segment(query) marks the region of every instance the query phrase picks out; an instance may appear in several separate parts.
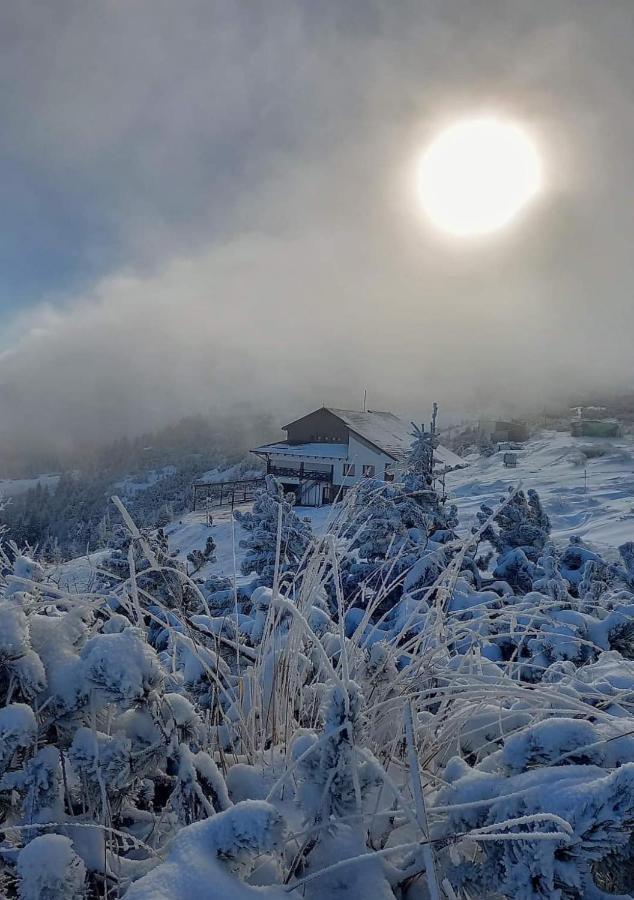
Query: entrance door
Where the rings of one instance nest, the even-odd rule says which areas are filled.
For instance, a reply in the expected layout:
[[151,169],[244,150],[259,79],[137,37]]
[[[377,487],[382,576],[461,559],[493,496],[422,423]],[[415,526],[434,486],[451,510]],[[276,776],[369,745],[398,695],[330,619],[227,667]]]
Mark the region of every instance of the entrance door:
[[319,483],[309,483],[301,486],[300,497],[300,504],[304,506],[320,506],[322,503],[322,494],[323,486]]

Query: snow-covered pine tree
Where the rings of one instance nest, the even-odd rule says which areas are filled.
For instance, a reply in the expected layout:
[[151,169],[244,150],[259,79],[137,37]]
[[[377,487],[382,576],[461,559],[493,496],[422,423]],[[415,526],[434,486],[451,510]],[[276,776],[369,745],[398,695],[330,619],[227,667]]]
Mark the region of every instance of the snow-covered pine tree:
[[[331,683],[328,687],[321,712],[323,732],[301,734],[292,742],[291,753],[297,767],[298,795],[307,823],[311,825],[311,836],[303,845],[291,864],[291,871],[303,874],[325,868],[337,859],[367,854],[367,828],[353,824],[357,816],[363,821],[363,813],[371,804],[372,790],[381,786],[381,766],[372,753],[364,747],[365,701],[359,685],[354,681],[345,683]],[[334,898],[365,895],[368,890],[376,900],[391,900],[394,896],[380,861],[368,858],[366,868],[339,872],[331,878],[321,877],[318,896]]]
[[312,530],[308,521],[302,519],[293,511],[294,501],[293,494],[284,496],[281,484],[270,474],[265,480],[263,488],[258,491],[251,512],[234,511],[234,516],[242,528],[248,533],[248,538],[240,540],[240,546],[247,550],[241,566],[242,573],[246,575],[256,572],[259,585],[272,587],[275,568],[279,518],[281,509],[281,538],[279,568],[280,575],[291,570],[297,575],[301,562],[314,541]]
[[438,405],[434,404],[431,429],[426,432],[424,427],[412,423],[412,444],[404,466],[403,486],[406,494],[414,500],[425,514],[428,535],[436,534],[436,539],[453,536],[453,531],[457,523],[457,512],[454,505],[448,506],[436,489],[434,468],[435,464],[434,452],[438,445],[438,439],[435,426]]
[[[398,603],[404,586],[419,591],[433,582],[438,572],[438,563],[446,564],[445,554],[439,552],[439,545],[456,538],[457,512],[455,505],[447,505],[445,497],[438,492],[436,485],[434,452],[438,444],[436,429],[437,406],[435,403],[429,432],[413,423],[412,445],[401,469],[401,483],[365,482],[356,488],[347,536],[353,538],[349,549],[355,552],[344,559],[341,564],[343,592],[353,603],[365,606],[379,590],[383,596],[374,609],[378,617]],[[470,571],[473,582],[479,583],[479,574],[471,557],[466,555],[463,566]]]
[[[508,498],[502,498],[502,506],[482,532],[482,539],[489,542],[496,552],[497,558],[493,574],[496,579],[505,581],[521,594],[532,590],[533,581],[539,573],[537,564],[550,535],[550,522],[536,491],[531,489],[527,493],[510,487]],[[493,516],[493,509],[483,504],[477,516],[480,528]]]
[[[550,533],[550,522],[536,491],[531,489],[526,492],[509,487],[510,496],[496,515],[493,522],[483,534],[483,538],[490,541],[499,555],[503,556],[508,551],[520,548],[531,562],[536,562],[544,547]],[[492,509],[483,505],[477,519],[483,524],[492,514]]]
[[347,554],[342,560],[340,566],[344,593],[354,604],[371,602],[376,590],[384,595],[375,612],[379,617],[399,599],[402,589],[402,575],[413,567],[428,548],[430,536],[430,516],[424,507],[398,484],[367,480],[356,488],[353,497],[354,501],[346,534],[350,541]]
[[[368,479],[359,485],[354,494],[354,505],[348,532],[352,539],[349,549],[357,551],[360,558],[370,561],[384,560],[390,555],[394,555],[408,538],[408,527],[403,520],[403,508],[409,498],[400,496],[400,490],[391,484],[386,484],[373,479]],[[420,516],[419,525],[424,525],[424,518]],[[409,505],[419,509],[410,500]],[[403,501],[399,508],[399,498]]]
[[[132,562],[139,588],[147,594],[151,594],[166,607],[186,610],[192,612],[203,612],[200,598],[188,580],[185,565],[178,560],[169,551],[168,538],[162,529],[155,530],[141,529],[139,538],[133,537],[123,525],[119,525],[114,528],[112,551],[101,568],[104,575],[102,587],[113,587],[120,581],[126,581],[130,576],[130,562]],[[209,551],[213,555],[216,547],[214,543],[198,553],[204,555]],[[108,579],[107,572],[112,572],[116,579]],[[148,550],[153,559],[148,559]],[[156,564],[160,570],[151,567]]]

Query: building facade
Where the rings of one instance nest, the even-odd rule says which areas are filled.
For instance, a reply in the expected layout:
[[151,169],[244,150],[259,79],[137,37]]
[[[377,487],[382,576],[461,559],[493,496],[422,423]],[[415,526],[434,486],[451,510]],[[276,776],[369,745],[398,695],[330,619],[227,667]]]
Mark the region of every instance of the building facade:
[[[411,426],[390,412],[380,411],[357,411],[323,407],[283,427],[287,435],[286,440],[254,448],[252,452],[267,462],[267,472],[277,477],[287,491],[296,493],[299,505],[316,506],[333,502],[365,477],[392,482],[398,471],[398,466],[405,458],[411,443]],[[438,469],[444,471],[463,466],[464,462],[450,450],[439,446],[434,453]]]

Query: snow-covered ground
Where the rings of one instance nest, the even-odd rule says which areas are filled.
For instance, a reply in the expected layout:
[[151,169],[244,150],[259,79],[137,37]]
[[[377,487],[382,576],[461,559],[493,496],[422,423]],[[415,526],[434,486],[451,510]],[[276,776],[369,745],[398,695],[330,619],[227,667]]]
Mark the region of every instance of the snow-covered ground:
[[[554,539],[566,541],[572,535],[576,534],[593,543],[615,547],[627,540],[634,540],[634,435],[629,435],[616,439],[573,438],[565,432],[543,432],[525,444],[522,450],[516,451],[518,459],[517,469],[505,468],[502,451],[488,458],[476,456],[469,458],[469,468],[447,475],[447,487],[459,510],[463,529],[472,524],[482,502],[492,506],[502,497],[510,485],[521,483],[523,488],[537,490],[551,519]],[[603,454],[589,459],[589,454]]]
[[[412,892],[399,889],[424,872],[430,886],[433,862],[448,896],[541,898],[558,896],[597,897],[593,877],[630,888],[633,859],[627,842],[634,817],[634,776],[632,639],[634,560],[624,551],[620,567],[594,557],[582,572],[553,553],[545,529],[534,528],[521,566],[505,565],[512,583],[477,586],[471,568],[444,567],[443,606],[415,596],[438,582],[434,558],[448,554],[461,563],[455,546],[412,552],[416,578],[401,596],[388,584],[389,614],[370,622],[358,605],[357,587],[342,578],[346,639],[311,578],[299,587],[297,607],[260,586],[245,602],[230,590],[210,592],[208,605],[189,590],[161,616],[172,566],[161,550],[159,570],[146,580],[147,615],[136,601],[115,606],[116,593],[55,604],[56,590],[89,591],[107,550],[47,571],[24,555],[9,562],[0,605],[0,640],[7,695],[0,711],[0,743],[6,748],[3,780],[16,794],[5,815],[8,847],[0,878],[17,880],[20,899],[83,897],[86,876],[96,896],[105,862],[125,900],[282,897],[308,889],[307,899],[432,897],[423,883]],[[588,442],[549,432],[533,439],[520,451],[518,469],[505,469],[502,455],[472,458],[468,469],[451,475],[449,488],[468,530],[482,502],[493,506],[511,484],[538,488],[559,541],[577,533],[599,546],[633,537],[634,439]],[[218,558],[211,568],[229,574],[240,568],[242,530],[227,509],[215,511],[212,526],[201,513],[187,515],[167,527],[172,550],[181,558],[215,537]],[[421,835],[412,811],[421,806],[424,783],[437,851],[431,863],[420,857]],[[112,828],[135,841],[116,854],[99,830],[104,800],[119,795],[126,804],[113,805]],[[33,822],[59,822],[60,834],[28,835],[20,829],[26,809]],[[154,555],[131,543],[116,549],[124,573],[128,549],[143,571]],[[299,510],[322,533],[338,507]],[[495,569],[506,563],[517,529],[501,529]],[[40,577],[43,604],[19,590]],[[306,862],[296,867],[299,834],[320,835],[300,845]],[[52,719],[41,729],[35,713],[46,709]],[[218,725],[205,722],[211,709],[222,714]],[[154,786],[173,784],[166,801]],[[260,523],[273,536],[274,516]],[[283,615],[268,615],[273,601]],[[130,762],[148,760],[137,772]],[[378,515],[371,501],[365,515]],[[389,849],[389,869],[380,862]]]
[[[489,458],[474,455],[468,458],[469,467],[447,475],[447,490],[459,509],[462,529],[467,530],[474,521],[481,504],[495,505],[509,488],[521,482],[523,487],[537,489],[551,519],[554,539],[566,542],[569,536],[577,534],[599,546],[615,547],[627,540],[634,540],[634,434],[615,439],[578,439],[561,432],[542,432],[517,451],[518,464],[516,469],[504,467],[502,451]],[[171,547],[183,561],[192,550],[204,548],[207,538],[212,534],[217,546],[217,562],[206,567],[201,574],[216,572],[232,577],[235,569],[239,572],[243,551],[238,544],[244,535],[238,523],[233,522],[229,508],[213,511],[213,524],[210,529],[202,512],[188,514],[166,527]],[[296,507],[298,514],[309,518],[316,533],[323,533],[333,512],[332,507]],[[237,507],[247,510],[250,505]]]
[[[213,509],[213,523],[211,527],[207,524],[206,514],[201,511],[188,513],[166,527],[165,531],[168,537],[170,550],[176,552],[180,560],[185,561],[189,553],[196,549],[204,549],[208,537],[212,536],[216,544],[216,563],[205,567],[202,573],[215,572],[230,575],[234,573],[234,545],[237,564],[235,568],[238,572],[242,552],[238,543],[244,535],[238,523],[233,520],[230,508]],[[237,505],[236,509],[245,511],[250,508],[251,504]]]
[[[244,579],[240,574],[240,564],[245,551],[240,547],[240,540],[246,536],[240,525],[232,517],[231,511],[229,507],[212,510],[213,522],[211,528],[207,523],[205,513],[201,511],[189,513],[168,525],[165,530],[169,540],[170,550],[176,552],[180,560],[185,561],[189,553],[195,549],[203,549],[209,536],[213,537],[216,544],[216,562],[206,566],[199,572],[201,576],[212,573],[217,573],[232,577],[236,571],[239,582]],[[304,507],[295,507],[297,514],[310,519],[313,530],[318,534],[325,532],[334,509],[328,505],[320,508]],[[236,505],[235,510],[248,511],[252,503]]]
[[102,564],[110,555],[110,550],[100,550],[91,552],[87,555],[64,562],[58,565],[54,565],[49,568],[49,577],[51,582],[56,585],[63,591],[73,594],[88,592],[94,590],[98,579],[99,569]]

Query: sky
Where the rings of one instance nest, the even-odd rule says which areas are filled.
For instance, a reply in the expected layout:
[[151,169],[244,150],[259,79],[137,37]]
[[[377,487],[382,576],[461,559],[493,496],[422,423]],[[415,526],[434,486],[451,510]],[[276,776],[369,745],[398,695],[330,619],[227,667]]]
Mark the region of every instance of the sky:
[[[634,80],[634,4],[629,0],[295,0],[108,0],[94,5],[77,0],[23,0],[0,7],[0,439],[65,446],[158,427],[188,413],[264,410],[284,421],[320,404],[359,407],[367,387],[370,406],[421,416],[433,399],[447,409],[512,409],[576,391],[631,385],[633,234]],[[422,150],[441,127],[481,112],[521,122],[536,140],[544,162],[545,190],[520,219],[502,233],[471,241],[439,234],[423,218],[416,199],[415,172]]]

